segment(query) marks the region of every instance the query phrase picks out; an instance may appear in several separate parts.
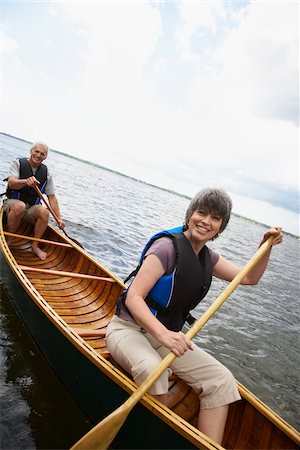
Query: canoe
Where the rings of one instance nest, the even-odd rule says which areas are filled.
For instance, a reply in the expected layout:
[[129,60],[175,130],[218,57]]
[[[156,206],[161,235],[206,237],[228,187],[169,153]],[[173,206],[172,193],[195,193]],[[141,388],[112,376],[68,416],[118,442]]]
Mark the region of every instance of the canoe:
[[[115,362],[107,350],[105,343],[106,328],[113,315],[117,298],[125,287],[121,280],[92,257],[81,247],[49,225],[39,245],[48,253],[46,261],[39,260],[31,251],[33,231],[31,224],[23,224],[14,236],[5,231],[3,212],[0,213],[0,251],[1,282],[25,325],[52,368],[94,425],[121,405],[136,388],[135,383]],[[186,448],[217,449],[294,449],[300,448],[300,434],[279,416],[239,383],[242,400],[231,405],[222,446],[215,443],[195,428],[199,409],[199,400],[193,391],[181,379],[170,379],[168,406],[163,405],[147,393],[132,411],[112,444],[112,448],[133,449],[182,449]],[[11,242],[10,246],[6,243],[9,235]]]

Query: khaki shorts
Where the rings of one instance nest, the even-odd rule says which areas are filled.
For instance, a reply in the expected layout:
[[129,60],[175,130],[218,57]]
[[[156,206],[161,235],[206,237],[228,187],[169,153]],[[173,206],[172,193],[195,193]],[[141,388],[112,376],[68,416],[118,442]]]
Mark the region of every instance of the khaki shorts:
[[[236,382],[230,371],[213,357],[194,344],[194,350],[188,350],[183,356],[175,358],[170,367],[155,383],[149,390],[149,394],[158,395],[168,393],[169,375],[171,371],[193,388],[198,395],[203,409],[209,409],[225,405],[233,402],[241,398],[237,388]],[[154,338],[148,333],[143,330],[138,324],[123,320],[115,315],[108,326],[106,340],[108,349],[118,364],[131,374],[135,382],[140,385],[146,378],[158,365],[161,361],[169,352],[167,348],[163,346]]]
[[[26,208],[23,215],[22,214],[21,220],[33,224],[35,223],[34,213],[35,209],[40,205],[34,205],[32,206],[26,205]],[[12,199],[5,199],[3,203],[4,210],[7,215],[9,213],[11,205],[18,200]]]

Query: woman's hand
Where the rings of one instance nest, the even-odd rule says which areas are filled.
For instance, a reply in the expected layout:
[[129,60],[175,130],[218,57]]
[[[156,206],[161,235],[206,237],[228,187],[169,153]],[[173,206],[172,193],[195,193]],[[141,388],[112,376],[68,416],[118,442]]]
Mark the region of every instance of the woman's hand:
[[259,245],[259,248],[269,237],[274,236],[273,243],[272,241],[272,246],[282,243],[283,239],[283,235],[282,228],[280,227],[272,227],[265,233],[262,240]]
[[145,299],[152,288],[163,275],[165,271],[158,257],[154,254],[150,254],[145,259],[139,271],[128,290],[126,301],[126,305],[130,312],[141,327],[157,339],[160,343],[171,351],[177,356],[182,356],[187,350],[192,349],[192,342],[181,332],[176,332],[169,330],[154,316],[145,302]]
[[167,330],[159,336],[159,341],[177,356],[181,356],[188,350],[192,350],[192,343],[183,332],[176,332],[168,330]]

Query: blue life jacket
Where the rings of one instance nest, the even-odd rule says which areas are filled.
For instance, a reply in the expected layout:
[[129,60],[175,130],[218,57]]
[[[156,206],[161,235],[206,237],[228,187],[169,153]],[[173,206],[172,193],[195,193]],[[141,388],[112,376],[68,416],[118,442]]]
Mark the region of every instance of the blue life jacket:
[[[35,174],[33,174],[32,168],[28,162],[27,158],[19,158],[20,166],[20,170],[19,179],[25,179],[34,176],[40,183],[40,189],[43,194],[47,183],[47,165],[42,164],[38,167]],[[6,192],[6,196],[11,199],[18,199],[31,206],[41,203],[41,199],[33,188],[26,186],[18,190],[12,189],[8,187]]]
[[[171,274],[163,275],[156,283],[150,291],[145,300],[151,311],[169,330],[178,331],[183,327],[185,321],[191,317],[190,311],[195,308],[208,292],[212,278],[212,264],[210,252],[205,245],[197,256],[189,241],[183,233],[183,228],[179,227],[173,229],[160,232],[154,235],[147,243],[141,255],[138,267],[129,276],[125,282],[133,276],[135,276],[141,266],[145,254],[155,240],[165,236],[172,239],[176,253],[176,262],[174,270]],[[116,314],[120,315],[120,308],[125,307],[127,291],[127,289],[119,299]]]

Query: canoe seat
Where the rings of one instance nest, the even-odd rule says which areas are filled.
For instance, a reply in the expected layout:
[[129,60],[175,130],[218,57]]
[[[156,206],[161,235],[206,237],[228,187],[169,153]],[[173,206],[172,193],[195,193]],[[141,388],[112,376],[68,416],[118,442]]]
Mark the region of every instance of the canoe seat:
[[103,337],[103,339],[106,335],[106,328],[100,329],[82,328],[72,328],[72,330],[82,337]]
[[[76,332],[79,336],[86,340],[95,338],[102,338],[104,341],[106,334],[106,328],[99,329],[83,328],[74,328],[73,326],[72,331]],[[110,353],[106,347],[106,346],[101,347],[99,348],[96,344],[98,342],[96,339],[95,343],[95,347],[93,344],[91,340],[90,340],[90,344],[97,352],[98,353],[106,359],[110,357]]]
[[97,353],[98,353],[103,357],[106,359],[109,359],[110,357],[110,353],[107,349],[103,350],[97,349]]

